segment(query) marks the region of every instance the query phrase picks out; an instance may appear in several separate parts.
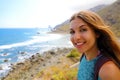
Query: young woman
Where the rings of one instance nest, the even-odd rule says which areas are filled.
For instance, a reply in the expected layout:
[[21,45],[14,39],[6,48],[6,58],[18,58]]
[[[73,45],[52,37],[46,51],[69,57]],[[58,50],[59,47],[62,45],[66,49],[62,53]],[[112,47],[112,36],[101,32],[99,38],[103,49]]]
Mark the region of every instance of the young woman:
[[100,57],[101,55],[104,56],[106,57],[104,58],[109,58],[110,60],[103,64],[98,73],[98,79],[96,80],[120,80],[120,46],[118,40],[113,33],[109,28],[97,14],[93,12],[89,11],[80,11],[72,16],[70,20],[70,27],[71,41],[76,48],[77,48],[79,52],[84,54],[79,65],[78,76],[78,80],[94,80],[94,68],[97,61]]

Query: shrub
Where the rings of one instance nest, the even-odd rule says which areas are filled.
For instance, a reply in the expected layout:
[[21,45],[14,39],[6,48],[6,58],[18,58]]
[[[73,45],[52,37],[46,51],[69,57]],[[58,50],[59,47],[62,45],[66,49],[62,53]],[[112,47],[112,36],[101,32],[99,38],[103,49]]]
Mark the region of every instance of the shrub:
[[80,53],[75,49],[71,49],[73,50],[66,56],[69,57],[75,57],[73,58],[77,57],[80,57]]

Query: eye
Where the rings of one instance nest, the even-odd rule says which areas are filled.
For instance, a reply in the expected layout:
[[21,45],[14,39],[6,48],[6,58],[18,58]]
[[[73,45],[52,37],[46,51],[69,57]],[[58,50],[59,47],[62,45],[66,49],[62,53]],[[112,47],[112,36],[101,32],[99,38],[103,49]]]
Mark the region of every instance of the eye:
[[71,35],[75,33],[75,31],[71,30],[70,29],[70,33]]
[[79,32],[86,32],[88,30],[84,28],[79,30],[81,31]]

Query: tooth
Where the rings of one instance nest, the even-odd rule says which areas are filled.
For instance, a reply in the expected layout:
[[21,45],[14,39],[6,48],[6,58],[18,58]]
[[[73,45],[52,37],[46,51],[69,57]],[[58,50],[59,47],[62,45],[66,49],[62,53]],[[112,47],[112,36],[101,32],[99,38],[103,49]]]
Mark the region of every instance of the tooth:
[[82,45],[84,43],[77,43],[77,45]]

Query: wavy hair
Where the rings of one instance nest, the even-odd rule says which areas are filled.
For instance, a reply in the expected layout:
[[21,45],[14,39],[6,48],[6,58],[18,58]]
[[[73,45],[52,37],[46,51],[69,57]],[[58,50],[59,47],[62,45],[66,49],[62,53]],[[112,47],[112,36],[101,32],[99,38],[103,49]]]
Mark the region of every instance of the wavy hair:
[[70,22],[75,19],[77,18],[81,19],[89,25],[91,29],[93,29],[95,33],[99,35],[99,37],[97,39],[97,43],[98,47],[101,52],[101,54],[106,55],[104,56],[110,57],[119,68],[120,68],[120,45],[117,38],[110,28],[111,27],[107,26],[100,16],[94,12],[90,11],[81,11],[75,14],[70,18]]

